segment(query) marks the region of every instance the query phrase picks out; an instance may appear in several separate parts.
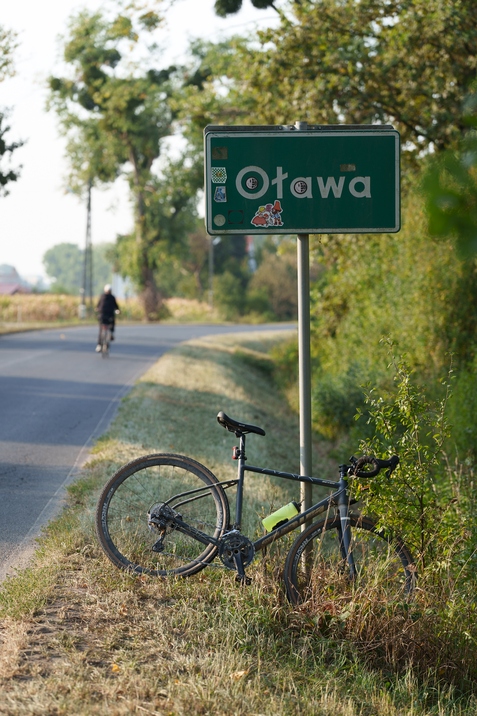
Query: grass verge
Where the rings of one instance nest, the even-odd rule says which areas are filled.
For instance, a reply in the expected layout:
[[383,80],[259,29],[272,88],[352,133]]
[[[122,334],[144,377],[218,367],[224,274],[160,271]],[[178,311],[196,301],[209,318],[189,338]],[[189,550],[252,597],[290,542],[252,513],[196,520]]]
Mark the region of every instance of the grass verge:
[[[113,567],[101,553],[94,535],[93,523],[96,495],[110,474],[123,463],[146,452],[170,451],[192,455],[224,479],[235,470],[229,454],[235,439],[218,426],[214,417],[220,408],[240,419],[262,425],[268,436],[249,438],[249,454],[254,463],[298,470],[298,421],[275,390],[271,377],[270,349],[284,337],[281,332],[215,337],[192,341],[165,355],[142,379],[124,401],[110,431],[98,442],[81,479],[70,488],[68,508],[48,527],[30,568],[7,580],[0,591],[0,714],[170,714],[256,715],[309,714],[328,716],[412,716],[477,713],[477,705],[471,694],[459,692],[448,681],[431,679],[402,664],[397,668],[387,659],[369,661],[358,640],[348,637],[344,622],[327,620],[307,609],[293,609],[286,603],[280,581],[286,548],[283,544],[254,562],[248,573],[254,578],[251,587],[238,589],[230,572],[209,569],[185,581],[130,577]],[[294,486],[250,475],[247,511],[252,531],[260,517],[296,496]],[[317,443],[313,462],[328,477],[334,474],[321,445]],[[399,639],[404,635],[407,622],[402,624]]]

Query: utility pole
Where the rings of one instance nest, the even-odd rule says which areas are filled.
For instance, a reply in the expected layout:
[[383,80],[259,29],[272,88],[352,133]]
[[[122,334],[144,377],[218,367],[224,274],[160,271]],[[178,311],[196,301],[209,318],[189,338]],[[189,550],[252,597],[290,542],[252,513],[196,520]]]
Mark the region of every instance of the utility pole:
[[[81,303],[78,316],[82,319],[86,318],[88,310],[91,315],[93,308],[93,262],[91,232],[91,204],[92,180],[88,180],[87,195],[87,218],[83,270],[83,285],[81,291]],[[88,296],[88,308],[85,302]]]

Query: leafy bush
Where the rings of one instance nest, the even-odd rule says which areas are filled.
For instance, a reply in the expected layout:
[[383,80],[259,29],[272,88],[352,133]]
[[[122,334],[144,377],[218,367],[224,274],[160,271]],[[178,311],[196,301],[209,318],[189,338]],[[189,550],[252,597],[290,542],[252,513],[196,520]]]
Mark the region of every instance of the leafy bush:
[[297,280],[296,257],[287,253],[283,255],[265,253],[260,265],[250,281],[248,297],[249,302],[260,302],[263,313],[268,313],[276,320],[283,320],[296,319],[297,313]]
[[426,569],[428,575],[443,572],[454,579],[473,573],[469,569],[473,557],[473,546],[470,539],[472,520],[477,504],[462,469],[451,469],[443,449],[451,434],[446,412],[451,392],[450,381],[452,370],[441,383],[442,397],[432,402],[426,397],[425,390],[415,382],[412,372],[403,360],[392,356],[395,390],[383,396],[374,388],[366,388],[366,402],[369,412],[368,422],[374,427],[374,437],[362,442],[360,448],[363,453],[386,457],[397,453],[401,459],[399,467],[390,480],[382,473],[368,482],[356,481],[356,493],[363,501],[367,510],[375,514],[383,526],[401,534],[413,551],[421,569]]
[[221,315],[226,320],[233,320],[243,313],[245,302],[245,293],[240,279],[229,271],[225,271],[224,273],[214,277],[213,285],[214,287],[214,304]]
[[468,368],[463,369],[457,373],[449,403],[449,421],[452,427],[449,450],[453,450],[460,459],[465,459],[475,466],[477,459],[477,358]]
[[355,422],[354,418],[358,410],[364,410],[365,398],[361,384],[365,381],[357,365],[351,365],[345,373],[337,375],[326,372],[315,374],[312,395],[313,417],[313,423],[316,429],[325,437],[332,440],[336,439],[351,429]]

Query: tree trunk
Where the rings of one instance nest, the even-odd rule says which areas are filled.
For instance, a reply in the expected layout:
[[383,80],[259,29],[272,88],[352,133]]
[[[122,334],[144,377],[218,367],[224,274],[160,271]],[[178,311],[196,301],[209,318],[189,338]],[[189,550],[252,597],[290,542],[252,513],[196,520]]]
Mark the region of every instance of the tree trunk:
[[163,306],[163,298],[157,288],[152,269],[148,266],[143,264],[142,271],[142,290],[140,296],[143,304],[145,315],[147,321],[156,321],[160,319]]
[[147,233],[145,225],[146,221],[146,214],[143,193],[143,185],[141,181],[141,174],[135,152],[131,148],[130,155],[130,160],[134,169],[134,188],[136,195],[135,228],[136,240],[140,264],[139,268],[141,279],[140,289],[141,287],[140,297],[143,305],[146,321],[156,321],[160,318],[163,307],[163,299],[158,289],[155,281],[153,268],[150,266],[146,238]]

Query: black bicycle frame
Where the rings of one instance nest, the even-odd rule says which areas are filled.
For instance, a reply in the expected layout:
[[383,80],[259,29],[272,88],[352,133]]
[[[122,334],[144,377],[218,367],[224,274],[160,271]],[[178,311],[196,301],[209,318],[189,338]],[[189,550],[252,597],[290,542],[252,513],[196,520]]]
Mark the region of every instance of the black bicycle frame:
[[[330,495],[303,512],[292,518],[282,525],[254,542],[255,551],[259,551],[283,536],[334,506],[337,510],[340,518],[340,524],[338,528],[339,538],[343,559],[347,560],[351,575],[355,577],[356,571],[353,556],[350,548],[351,542],[348,484],[347,477],[347,465],[339,465],[340,475],[339,481],[334,481],[265,468],[246,465],[245,440],[245,435],[239,434],[240,446],[234,449],[234,459],[238,459],[238,480],[228,480],[217,484],[226,487],[237,485],[235,521],[230,529],[240,531],[242,516],[245,472],[250,472],[282,478],[298,482],[304,482],[326,487],[338,489]],[[220,545],[220,540],[212,537],[195,529],[178,519],[174,520],[176,529],[206,544]],[[191,494],[210,491],[214,486],[209,486],[178,495],[168,501],[170,503],[175,499]],[[201,498],[197,495],[178,504]]]

